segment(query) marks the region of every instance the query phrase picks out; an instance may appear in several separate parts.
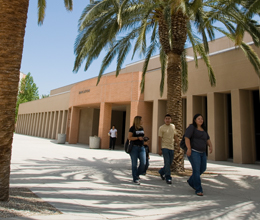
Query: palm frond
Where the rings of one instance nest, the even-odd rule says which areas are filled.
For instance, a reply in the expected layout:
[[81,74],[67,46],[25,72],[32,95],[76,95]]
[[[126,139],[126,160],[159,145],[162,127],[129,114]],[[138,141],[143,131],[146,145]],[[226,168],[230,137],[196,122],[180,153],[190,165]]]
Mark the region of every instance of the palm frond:
[[256,73],[258,76],[259,78],[260,76],[260,61],[258,56],[252,48],[252,47],[243,42],[242,42],[240,46],[240,47],[244,52],[246,56],[254,68]]
[[194,58],[195,66],[198,67],[198,59],[197,55],[196,44],[202,43],[198,41],[200,40],[199,39],[194,33],[193,35],[191,25],[190,23],[187,25],[188,29],[187,27],[187,32],[188,38],[191,44],[193,49],[194,55],[193,54]]
[[117,64],[116,71],[116,76],[118,76],[119,72],[121,69],[121,67],[127,55],[131,48],[131,41],[136,35],[136,29],[129,34],[129,35],[125,37],[121,40],[120,41],[118,52]]
[[194,0],[190,5],[190,10],[192,10],[195,15],[202,6],[203,1],[201,0]]
[[120,29],[122,26],[122,20],[123,20],[122,16],[124,9],[125,6],[129,0],[124,0],[121,5],[120,5],[118,9],[117,20],[119,27]]
[[210,63],[209,58],[203,46],[203,44],[197,44],[196,46],[196,50],[200,55],[204,61],[206,65],[207,66],[209,79],[211,86],[215,86],[216,85],[216,81],[214,73],[212,67]]
[[64,2],[65,6],[68,11],[72,11],[73,9],[73,1],[71,0],[64,0]]
[[141,48],[140,53],[141,54],[145,54],[146,50],[146,35],[147,27],[148,23],[147,25],[147,21],[145,18],[142,22],[142,24],[139,30],[140,30],[139,33],[137,40],[134,47],[132,58],[132,60],[137,50]]
[[161,70],[161,74],[160,89],[160,95],[162,98],[163,94],[164,88],[165,77],[165,73],[167,62],[167,56],[161,47],[160,52],[160,56]]
[[110,64],[113,60],[117,53],[117,51],[118,43],[117,43],[112,47],[111,47],[110,51],[107,53],[102,62],[101,68],[99,73],[98,77],[97,86],[98,84],[99,83],[102,76],[105,70]]
[[143,67],[142,78],[140,85],[141,91],[142,94],[144,92],[145,84],[145,75],[147,71],[148,65],[151,57],[154,52],[155,52],[158,45],[157,40],[156,42],[156,37],[155,37],[157,33],[157,25],[155,25],[154,28],[151,38],[151,43],[148,49],[144,63]]
[[38,25],[42,25],[45,17],[46,1],[47,0],[38,0]]
[[171,50],[173,47],[173,31],[171,27],[172,20],[171,17],[172,19],[171,13],[171,9],[168,5],[167,7],[165,7],[163,12],[164,18],[168,27],[169,27],[168,30],[169,30],[168,37],[169,45]]

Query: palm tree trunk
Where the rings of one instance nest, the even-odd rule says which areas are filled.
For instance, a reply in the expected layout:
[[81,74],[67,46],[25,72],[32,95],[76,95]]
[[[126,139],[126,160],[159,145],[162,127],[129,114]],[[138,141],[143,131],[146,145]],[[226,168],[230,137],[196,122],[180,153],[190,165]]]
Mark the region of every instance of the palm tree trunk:
[[[177,130],[178,130],[178,135],[179,139],[181,138],[182,130],[182,124],[183,118],[182,113],[182,109],[181,86],[181,60],[180,55],[172,52],[168,54],[167,75],[167,113],[171,114],[172,116],[172,120],[175,125]],[[184,161],[183,152],[180,148],[179,146],[175,146],[174,156],[174,160],[172,166],[173,171],[178,172],[184,172]]]
[[7,201],[9,198],[9,190],[10,168],[12,143],[15,121],[15,112],[20,70],[25,30],[29,0],[0,0],[0,19],[1,17],[0,26],[0,201]]

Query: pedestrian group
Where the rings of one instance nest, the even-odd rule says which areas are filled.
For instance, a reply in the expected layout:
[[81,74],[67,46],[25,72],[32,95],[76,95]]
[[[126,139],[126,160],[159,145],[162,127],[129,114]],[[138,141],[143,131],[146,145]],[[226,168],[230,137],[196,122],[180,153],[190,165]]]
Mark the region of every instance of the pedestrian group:
[[[212,144],[209,136],[205,128],[202,114],[196,114],[193,119],[193,121],[186,130],[184,135],[187,148],[186,154],[192,167],[192,174],[187,182],[194,190],[196,195],[203,196],[203,192],[200,175],[205,172],[207,165],[207,147],[209,147],[209,153],[212,153]],[[149,138],[145,137],[145,133],[142,124],[143,124],[141,116],[135,116],[132,127],[130,127],[127,140],[132,141],[132,149],[130,153],[132,168],[132,177],[134,183],[140,185],[140,175],[145,175],[149,165],[149,151],[148,142]],[[171,123],[172,119],[170,114],[166,114],[164,118],[164,125],[160,126],[159,130],[158,153],[163,156],[164,162],[164,166],[159,171],[162,180],[165,180],[167,184],[172,184],[171,167],[174,156],[174,144],[179,145],[179,140],[177,135],[177,131],[174,124]],[[138,158],[139,160],[139,167],[138,164]],[[111,130],[113,129],[114,125]]]

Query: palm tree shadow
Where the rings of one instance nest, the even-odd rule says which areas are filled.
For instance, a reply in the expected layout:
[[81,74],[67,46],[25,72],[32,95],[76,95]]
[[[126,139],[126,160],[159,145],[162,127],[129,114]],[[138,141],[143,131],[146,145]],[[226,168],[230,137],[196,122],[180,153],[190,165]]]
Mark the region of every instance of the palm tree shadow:
[[25,186],[27,185],[42,198],[46,200],[63,212],[68,213],[80,213],[97,214],[122,218],[127,216],[135,217],[142,214],[142,210],[147,210],[158,215],[158,220],[162,214],[164,219],[199,219],[228,218],[232,215],[238,216],[238,218],[260,218],[260,195],[258,191],[260,178],[257,176],[241,176],[235,175],[231,176],[223,175],[211,175],[202,178],[205,196],[203,197],[197,197],[192,189],[187,185],[186,181],[187,177],[176,177],[172,186],[167,186],[158,176],[151,176],[141,177],[142,185],[138,186],[132,184],[130,160],[124,158],[112,159],[107,157],[87,159],[82,157],[74,158],[66,157],[64,158],[43,158],[46,160],[28,160],[26,164],[22,164],[19,168],[25,171],[23,172],[14,169],[11,174],[11,183]]

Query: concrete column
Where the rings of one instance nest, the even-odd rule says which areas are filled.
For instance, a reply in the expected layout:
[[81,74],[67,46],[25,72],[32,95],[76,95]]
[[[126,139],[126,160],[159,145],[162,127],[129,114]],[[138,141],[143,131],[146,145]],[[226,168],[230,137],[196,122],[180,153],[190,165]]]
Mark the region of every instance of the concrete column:
[[55,140],[56,139],[58,138],[58,134],[61,133],[61,127],[62,119],[63,111],[59,111],[58,113],[57,128],[55,136]]
[[38,127],[38,128],[36,136],[39,137],[40,137],[41,133],[42,125],[42,117],[43,113],[41,112],[39,113],[37,114],[39,114]]
[[153,101],[153,108],[152,129],[152,143],[153,143],[151,147],[151,152],[153,153],[157,153],[158,151],[158,101],[157,99]]
[[194,113],[193,108],[193,97],[192,95],[188,95],[187,98],[187,103],[186,101],[187,107],[187,122],[186,127],[188,127],[190,123],[191,124],[192,122]]
[[16,133],[21,133],[21,129],[22,119],[23,115],[18,115],[17,117],[16,130],[15,128]]
[[21,117],[21,115],[17,115],[17,118],[15,130],[16,133],[21,133],[19,132]]
[[[148,117],[151,121],[153,116],[152,115],[153,103],[149,102],[139,101],[132,101],[130,107],[130,124],[131,126],[136,115],[137,116],[141,116],[143,120],[144,125],[143,123],[144,129],[149,123],[151,127],[152,125],[153,124],[148,122]],[[151,137],[152,132],[151,131],[149,136]]]
[[31,128],[30,135],[33,136],[35,125],[36,117],[35,113],[32,113],[32,121]]
[[208,104],[208,131],[213,147],[213,152],[212,154],[208,154],[209,159],[214,160],[227,160],[228,158],[227,151],[228,153],[227,136],[227,108],[225,96],[224,94],[214,93],[209,93],[207,94]]
[[68,117],[68,110],[64,110],[63,113],[62,122],[61,129],[61,133],[65,134],[66,132]]
[[49,124],[48,131],[48,137],[47,138],[51,139],[52,133],[53,124],[54,112],[50,112]]
[[125,129],[125,138],[124,143],[125,143],[128,137],[129,129],[131,127],[130,116],[130,105],[126,105],[126,114]]
[[46,121],[45,125],[44,138],[48,138],[49,126],[50,122],[50,118],[51,112],[47,112],[46,115]]
[[27,114],[26,117],[26,126],[25,130],[26,129],[25,133],[27,136],[29,132],[30,118],[30,114]]
[[21,130],[22,134],[24,134],[26,133],[27,117],[27,114],[25,114],[23,115],[22,126],[22,132]]
[[26,128],[27,120],[26,122],[27,118],[27,114],[24,114],[23,116],[22,129],[22,134],[25,134],[26,132]]
[[35,114],[33,113],[31,113],[31,117],[30,128],[29,135],[32,136],[34,128],[35,118]]
[[143,124],[145,135],[146,136],[150,138],[151,138],[150,145],[153,146],[152,139],[152,130],[153,108],[153,103],[151,102],[137,101],[133,101],[131,102],[130,113],[130,122],[132,125],[135,116],[141,116],[143,121]]
[[253,110],[252,95],[250,91],[244,90],[240,90],[236,89],[231,91],[232,115],[233,142],[233,162],[238,163],[254,163],[254,154],[255,156],[254,147],[254,141],[252,136],[254,129],[252,125],[253,117]]
[[58,116],[58,112],[56,111],[53,112],[54,116],[53,121],[53,125],[52,130],[51,139],[56,139],[57,125]]
[[25,134],[25,124],[26,114],[23,114],[22,116],[21,129],[21,134]]
[[34,131],[33,136],[37,136],[38,131],[39,127],[39,113],[35,113],[36,115],[35,127]]
[[26,129],[28,122],[28,114],[24,114],[23,120],[23,124],[22,127],[23,125],[22,133],[25,134],[26,134]]
[[31,126],[32,122],[32,114],[30,114],[32,113],[28,114],[28,120],[27,131],[27,135],[30,135]]
[[36,121],[36,113],[33,113],[33,121],[32,125],[31,136],[34,136],[35,127]]
[[31,124],[32,118],[32,114],[27,114],[28,119],[27,128],[26,134],[29,135],[30,134]]
[[101,141],[101,149],[108,149],[109,147],[109,141],[110,139],[108,135],[108,130],[109,132],[111,124],[112,108],[112,104],[108,103],[106,103],[102,102],[100,105],[100,110],[99,125],[99,129],[98,136],[100,137]]
[[39,137],[40,135],[40,137],[44,137],[45,128],[46,120],[46,112],[43,112],[42,115],[41,130]]
[[38,113],[34,113],[34,118],[35,116],[33,129],[32,136],[37,136],[35,135],[37,130],[38,117]]
[[80,112],[80,108],[76,107],[72,107],[71,112],[70,123],[69,132],[69,136],[68,140],[69,144],[76,144],[78,142],[78,138],[79,122]]
[[66,128],[66,141],[69,142],[70,132],[71,119],[72,113],[72,108],[69,108],[68,112],[67,115],[68,113],[67,118],[67,124],[65,130]]

